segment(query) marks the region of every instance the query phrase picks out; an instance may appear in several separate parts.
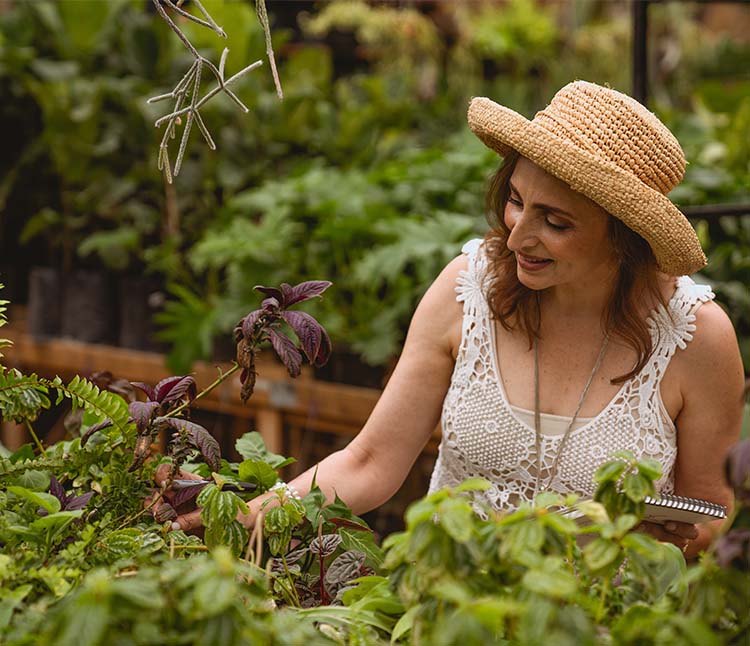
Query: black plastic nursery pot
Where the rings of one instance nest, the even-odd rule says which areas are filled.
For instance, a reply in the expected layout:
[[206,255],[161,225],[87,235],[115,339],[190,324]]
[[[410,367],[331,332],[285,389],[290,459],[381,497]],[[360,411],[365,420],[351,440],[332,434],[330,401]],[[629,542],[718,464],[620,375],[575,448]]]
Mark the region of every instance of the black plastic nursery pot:
[[46,267],[35,267],[30,270],[27,315],[27,324],[29,333],[36,338],[47,338],[57,336],[61,333],[62,279],[61,272],[57,269]]
[[103,272],[77,270],[65,276],[63,292],[61,336],[89,343],[112,344],[117,340],[116,294],[113,283],[108,275]]
[[165,345],[156,339],[156,327],[154,323],[154,315],[162,309],[165,301],[165,297],[161,283],[158,279],[150,277],[134,276],[125,276],[119,279],[119,331],[118,342],[121,347],[152,352],[161,352],[165,351]]

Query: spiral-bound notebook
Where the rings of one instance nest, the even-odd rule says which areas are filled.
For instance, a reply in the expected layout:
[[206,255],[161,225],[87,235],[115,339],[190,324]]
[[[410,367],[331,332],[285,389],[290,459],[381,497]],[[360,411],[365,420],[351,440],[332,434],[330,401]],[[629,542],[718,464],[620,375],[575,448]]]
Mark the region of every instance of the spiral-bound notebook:
[[705,500],[675,495],[663,495],[658,498],[646,497],[644,501],[646,505],[646,511],[644,519],[649,521],[663,524],[669,521],[675,521],[696,524],[726,518],[728,510],[722,505]]
[[[672,521],[694,524],[723,519],[727,517],[727,509],[722,505],[705,500],[675,495],[662,495],[658,498],[647,496],[644,501],[646,506],[644,520],[662,524]],[[582,526],[590,523],[584,516],[582,511],[574,507],[561,513],[566,516],[575,520]]]

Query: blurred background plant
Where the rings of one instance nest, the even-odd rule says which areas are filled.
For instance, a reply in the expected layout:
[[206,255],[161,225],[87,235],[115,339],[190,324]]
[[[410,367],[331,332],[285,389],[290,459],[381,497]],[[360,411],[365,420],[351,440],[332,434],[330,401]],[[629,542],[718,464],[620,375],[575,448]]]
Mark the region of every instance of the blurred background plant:
[[[483,234],[483,182],[499,161],[467,131],[464,115],[468,97],[484,93],[530,117],[563,84],[577,77],[630,90],[631,3],[594,0],[554,3],[531,0],[389,3],[354,1],[269,3],[272,32],[286,98],[280,102],[266,67],[243,78],[234,89],[251,113],[242,114],[220,96],[202,110],[221,154],[190,145],[181,174],[172,186],[165,185],[155,166],[160,132],[152,127],[158,111],[144,99],[172,87],[191,60],[146,0],[98,2],[7,0],[0,5],[0,131],[5,151],[0,164],[0,202],[4,281],[14,302],[26,301],[25,280],[32,264],[66,268],[105,267],[123,274],[153,276],[168,296],[158,317],[161,339],[169,343],[171,368],[184,372],[195,359],[211,357],[251,301],[253,285],[326,277],[335,282],[319,318],[330,331],[338,354],[350,352],[371,366],[388,368],[397,354],[412,311],[430,281],[468,238]],[[750,41],[735,22],[717,23],[717,7],[698,3],[671,2],[651,6],[650,106],[676,131],[690,162],[685,182],[670,196],[681,205],[750,202]],[[698,278],[711,283],[733,319],[748,366],[750,341],[750,215],[696,222],[711,262]],[[227,33],[228,41],[188,21],[180,25],[196,47],[215,61],[228,43],[230,68],[265,56],[264,36],[249,0],[207,0],[203,3]],[[363,379],[379,386],[382,371]],[[333,378],[357,379],[349,370]]]

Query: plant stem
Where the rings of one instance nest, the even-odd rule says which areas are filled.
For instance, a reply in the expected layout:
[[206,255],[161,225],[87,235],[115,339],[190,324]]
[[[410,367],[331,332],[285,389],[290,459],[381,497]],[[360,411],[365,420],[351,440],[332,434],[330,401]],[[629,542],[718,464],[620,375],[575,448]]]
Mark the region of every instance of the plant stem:
[[597,623],[601,622],[601,621],[606,609],[606,598],[608,594],[610,586],[611,579],[608,577],[603,579],[602,587],[599,600],[599,604],[596,612],[595,619]]
[[213,382],[199,393],[198,393],[194,399],[185,402],[173,410],[167,413],[164,417],[175,417],[193,403],[210,392],[238,370],[241,367],[235,362],[233,366],[225,373],[220,372],[219,377]]
[[25,419],[25,424],[35,443],[39,450],[41,455],[46,458],[47,457],[46,452],[41,442],[35,432],[31,424],[28,419]]

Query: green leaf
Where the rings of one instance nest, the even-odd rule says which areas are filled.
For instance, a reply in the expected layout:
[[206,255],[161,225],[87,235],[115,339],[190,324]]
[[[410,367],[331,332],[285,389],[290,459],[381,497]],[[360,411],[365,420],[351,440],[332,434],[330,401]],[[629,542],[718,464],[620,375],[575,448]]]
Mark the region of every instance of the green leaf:
[[345,550],[353,550],[361,552],[365,554],[367,559],[367,563],[376,570],[382,568],[383,557],[383,553],[376,543],[372,532],[356,531],[340,528],[338,533],[342,540],[342,545]]
[[236,451],[246,460],[257,461],[264,462],[277,469],[282,467],[282,463],[289,464],[288,459],[283,456],[269,452],[262,437],[259,432],[249,432],[238,438],[235,444]]
[[649,479],[639,473],[631,473],[624,478],[623,487],[624,491],[628,498],[634,502],[642,502],[646,496],[653,493],[653,485]]
[[570,536],[573,536],[577,534],[579,529],[577,524],[573,519],[563,516],[558,513],[550,513],[540,517],[540,522],[558,533]]
[[483,478],[467,478],[452,490],[458,493],[477,491],[485,491],[492,486],[490,482]]
[[552,597],[558,599],[569,599],[576,594],[578,587],[578,581],[572,573],[559,569],[548,570],[532,569],[526,572],[522,579],[522,585],[527,589],[538,594]]
[[645,557],[651,558],[658,553],[660,543],[654,538],[646,534],[639,532],[632,532],[623,537],[622,542],[622,546]]
[[594,477],[595,482],[600,483],[608,481],[612,481],[616,482],[620,477],[624,471],[627,465],[623,462],[618,460],[605,463],[596,470]]
[[651,459],[642,459],[637,461],[637,466],[639,473],[653,481],[657,480],[661,477],[663,470],[662,466],[658,461]]
[[613,563],[617,559],[620,554],[620,548],[615,542],[600,537],[595,539],[583,549],[583,554],[584,562],[591,571],[597,573]]
[[50,487],[50,471],[29,469],[29,470],[19,476],[15,482],[20,486],[32,490],[40,492],[47,492]]
[[132,528],[125,529],[113,532],[106,537],[103,542],[107,550],[119,558],[134,555],[140,548],[140,542],[138,538],[139,531]]
[[438,509],[437,516],[441,525],[450,536],[454,540],[459,543],[465,543],[471,539],[473,527],[474,513],[470,505],[466,500],[459,498],[448,498],[441,503]]
[[16,486],[8,486],[7,491],[27,500],[31,502],[35,505],[44,509],[51,514],[59,511],[61,507],[60,501],[54,496],[47,493],[32,491],[24,487]]
[[393,644],[397,642],[408,633],[412,631],[417,615],[421,609],[421,605],[415,605],[405,612],[403,616],[397,622],[392,631],[390,643]]
[[262,491],[266,491],[275,485],[278,480],[278,473],[271,465],[261,460],[255,460],[247,459],[240,463],[238,475],[239,480],[256,483]]

